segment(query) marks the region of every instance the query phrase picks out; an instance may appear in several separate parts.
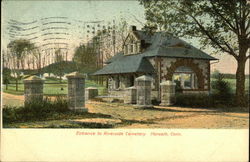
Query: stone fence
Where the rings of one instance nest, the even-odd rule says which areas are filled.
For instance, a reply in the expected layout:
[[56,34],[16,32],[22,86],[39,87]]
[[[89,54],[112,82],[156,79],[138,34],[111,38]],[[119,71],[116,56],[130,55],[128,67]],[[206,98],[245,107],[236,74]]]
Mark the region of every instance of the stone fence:
[[[68,83],[68,96],[67,94],[68,102],[68,108],[71,110],[89,111],[85,106],[85,100],[93,99],[98,96],[98,89],[94,87],[87,88],[85,93],[85,76],[77,72],[72,73],[67,75]],[[125,91],[124,99],[124,103],[129,104],[135,104],[139,107],[152,107],[151,99],[152,95],[151,96],[152,91],[151,87],[152,79],[150,76],[144,75],[136,78],[136,86],[127,88]],[[44,81],[40,78],[36,76],[32,76],[24,80],[24,85],[25,105],[34,99],[42,101],[43,99],[43,85]],[[168,81],[161,83],[161,106],[168,106],[174,104],[175,100],[175,84],[171,81]],[[86,97],[85,95],[86,92]]]

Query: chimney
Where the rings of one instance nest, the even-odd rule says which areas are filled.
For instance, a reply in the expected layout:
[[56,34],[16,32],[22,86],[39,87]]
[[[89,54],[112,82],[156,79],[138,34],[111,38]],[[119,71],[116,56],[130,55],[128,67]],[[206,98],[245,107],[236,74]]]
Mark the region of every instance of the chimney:
[[136,26],[132,26],[134,25],[130,26],[130,31],[136,31]]

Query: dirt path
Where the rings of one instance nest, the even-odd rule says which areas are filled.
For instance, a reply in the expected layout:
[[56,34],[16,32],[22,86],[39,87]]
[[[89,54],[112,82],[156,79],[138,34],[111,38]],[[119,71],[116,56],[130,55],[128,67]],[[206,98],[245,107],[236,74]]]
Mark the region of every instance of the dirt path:
[[117,128],[207,128],[211,129],[216,128],[249,128],[249,113],[240,113],[222,112],[215,110],[199,108],[194,108],[172,107],[164,107],[156,106],[152,109],[137,109],[132,106],[121,104],[115,104],[95,102],[89,102],[88,106],[90,112],[109,114],[116,118],[125,120],[129,121],[129,124]]
[[2,99],[3,103],[2,103],[3,105],[14,106],[18,106],[23,105],[24,97],[24,95],[14,95],[6,93],[2,93]]
[[8,93],[4,93],[3,91],[2,96],[3,96],[3,100],[6,99],[11,99],[22,100],[23,101],[24,99],[24,95],[13,95]]

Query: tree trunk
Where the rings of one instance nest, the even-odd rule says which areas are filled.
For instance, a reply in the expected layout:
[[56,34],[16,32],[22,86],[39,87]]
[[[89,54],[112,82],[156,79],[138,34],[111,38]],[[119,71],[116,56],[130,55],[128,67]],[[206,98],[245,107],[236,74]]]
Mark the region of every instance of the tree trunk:
[[236,102],[237,106],[243,106],[245,103],[245,63],[244,59],[238,59],[237,61],[238,67],[237,65],[236,78]]
[[16,79],[16,91],[18,91],[18,79]]

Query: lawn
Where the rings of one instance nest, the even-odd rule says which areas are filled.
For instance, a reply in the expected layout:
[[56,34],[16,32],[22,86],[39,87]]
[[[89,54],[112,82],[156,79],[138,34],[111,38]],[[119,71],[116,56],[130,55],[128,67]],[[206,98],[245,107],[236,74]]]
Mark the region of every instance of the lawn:
[[[53,80],[46,80],[44,86],[44,95],[46,96],[63,95],[67,95],[67,90],[68,92],[67,85],[67,81],[65,80],[63,80],[61,84],[59,81]],[[15,85],[12,81],[8,86],[8,90],[7,91],[5,87],[3,88],[3,92],[15,95],[23,95],[24,93],[24,86],[23,81],[19,81],[18,87],[18,91],[16,91],[16,83]],[[103,94],[105,90],[105,87],[96,83],[95,82],[90,80],[86,80],[85,85],[86,89],[88,87],[94,87],[98,88],[99,92],[99,94]]]

